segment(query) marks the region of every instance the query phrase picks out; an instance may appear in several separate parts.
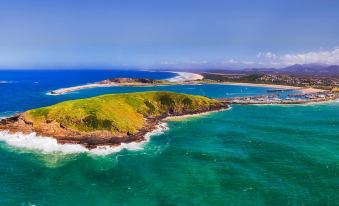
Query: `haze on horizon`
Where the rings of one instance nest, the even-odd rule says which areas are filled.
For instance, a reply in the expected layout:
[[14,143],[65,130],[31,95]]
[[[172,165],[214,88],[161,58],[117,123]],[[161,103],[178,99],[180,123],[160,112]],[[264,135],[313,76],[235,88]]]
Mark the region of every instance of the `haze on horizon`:
[[339,1],[321,0],[310,1],[306,0],[295,1],[291,0],[259,0],[254,2],[249,0],[230,1],[222,0],[175,0],[167,1],[147,0],[143,1],[131,0],[118,0],[114,1],[106,0],[97,1],[87,0],[62,0],[54,1],[32,0],[1,0],[0,5],[0,69],[6,69],[11,68],[90,67],[130,66],[148,68],[163,68],[170,67],[193,68],[211,67],[226,68],[261,67],[281,67],[294,64],[318,63],[323,64],[339,64]]

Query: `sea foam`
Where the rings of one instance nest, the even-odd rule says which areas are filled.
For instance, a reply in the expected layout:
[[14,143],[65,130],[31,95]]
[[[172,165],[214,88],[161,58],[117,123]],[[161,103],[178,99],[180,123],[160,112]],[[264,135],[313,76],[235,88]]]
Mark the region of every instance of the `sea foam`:
[[33,150],[38,151],[44,153],[62,153],[66,154],[83,153],[88,153],[96,155],[106,155],[116,153],[121,151],[125,149],[128,150],[139,150],[143,149],[143,144],[150,140],[151,136],[156,135],[160,135],[165,131],[169,129],[166,123],[162,123],[158,125],[157,124],[157,128],[151,132],[147,133],[145,136],[145,140],[140,142],[122,143],[119,145],[114,147],[108,146],[99,146],[93,149],[89,149],[79,144],[59,144],[56,139],[49,137],[40,136],[35,133],[28,134],[18,133],[10,133],[6,131],[0,131],[0,141],[4,142],[8,145],[12,147],[29,150]]

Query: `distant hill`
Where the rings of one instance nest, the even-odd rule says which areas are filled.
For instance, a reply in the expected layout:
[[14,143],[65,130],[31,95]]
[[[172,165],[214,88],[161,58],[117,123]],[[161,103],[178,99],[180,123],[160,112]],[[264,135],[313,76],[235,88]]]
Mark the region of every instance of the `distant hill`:
[[288,67],[282,68],[284,69],[279,69],[279,72],[291,74],[296,74],[315,75],[339,75],[339,66],[337,65],[330,65],[310,64],[297,64]]
[[301,75],[306,75],[327,76],[339,76],[339,65],[334,65],[314,64],[297,64],[286,67],[278,69],[276,68],[248,68],[236,70],[208,70],[208,72],[222,73],[226,74],[267,74],[271,73],[276,74],[280,74]]

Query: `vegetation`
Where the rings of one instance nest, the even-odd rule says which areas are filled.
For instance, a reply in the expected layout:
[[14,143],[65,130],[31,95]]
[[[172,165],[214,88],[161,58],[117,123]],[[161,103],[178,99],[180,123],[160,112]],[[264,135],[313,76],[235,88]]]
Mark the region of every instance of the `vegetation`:
[[136,132],[146,124],[146,118],[167,116],[169,114],[181,114],[202,111],[214,106],[221,104],[214,100],[201,96],[197,96],[167,92],[139,92],[137,93],[104,95],[91,98],[68,101],[47,107],[30,110],[24,113],[25,119],[32,122],[35,127],[38,127],[39,123],[43,123],[55,121],[60,123],[61,127],[68,128],[78,131],[90,132],[100,130],[107,130],[113,133],[128,133],[132,134]]
[[134,84],[138,83],[147,84],[165,84],[170,83],[169,81],[165,80],[158,80],[147,78],[110,78],[112,79],[108,79],[108,81],[121,84]]

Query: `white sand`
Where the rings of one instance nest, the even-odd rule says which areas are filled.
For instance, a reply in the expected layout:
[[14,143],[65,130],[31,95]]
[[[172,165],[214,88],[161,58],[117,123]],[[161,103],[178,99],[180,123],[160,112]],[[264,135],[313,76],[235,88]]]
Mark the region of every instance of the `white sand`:
[[178,75],[172,78],[167,79],[168,81],[173,82],[181,82],[188,81],[199,80],[203,79],[203,76],[199,74],[186,72],[172,72],[170,73],[174,73]]
[[113,83],[109,84],[105,84],[93,83],[94,84],[89,84],[78,86],[71,87],[67,88],[64,88],[58,89],[48,93],[48,94],[53,95],[59,95],[76,91],[84,89],[94,88],[101,87],[109,87],[116,86],[118,85]]

